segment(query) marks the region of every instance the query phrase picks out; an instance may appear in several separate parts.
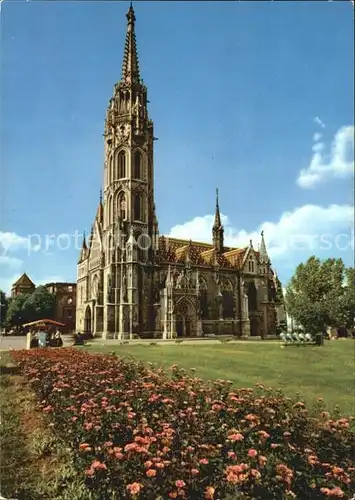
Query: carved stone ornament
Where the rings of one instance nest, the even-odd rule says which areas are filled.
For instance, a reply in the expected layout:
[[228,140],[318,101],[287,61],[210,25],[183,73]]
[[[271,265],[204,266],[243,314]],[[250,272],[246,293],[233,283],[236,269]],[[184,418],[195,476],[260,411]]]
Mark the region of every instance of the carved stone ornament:
[[129,138],[130,134],[130,126],[127,122],[126,124],[122,124],[118,125],[116,130],[117,136],[117,138],[119,142],[123,142],[127,140]]

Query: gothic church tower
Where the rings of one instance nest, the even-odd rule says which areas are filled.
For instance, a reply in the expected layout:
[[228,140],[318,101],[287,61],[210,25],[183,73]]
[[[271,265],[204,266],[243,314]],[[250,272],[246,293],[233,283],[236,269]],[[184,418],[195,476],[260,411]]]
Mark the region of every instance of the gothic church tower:
[[144,265],[150,265],[154,259],[154,249],[158,240],[158,231],[154,203],[153,152],[153,122],[149,119],[147,107],[147,90],[140,76],[135,31],[135,14],[131,4],[127,14],[127,28],[123,60],[121,81],[115,85],[113,97],[109,101],[105,123],[104,202],[104,225],[103,229],[106,252],[106,277],[108,304],[106,323],[108,332],[119,332],[120,337],[138,330],[146,320],[143,311],[148,309],[148,304],[143,303],[150,300],[149,283],[144,283],[146,271]]
[[81,322],[85,330],[92,330],[97,334],[109,337],[115,336],[119,338],[131,337],[135,332],[155,328],[150,323],[153,280],[153,265],[159,238],[154,202],[153,157],[153,122],[148,118],[147,102],[147,90],[140,75],[135,33],[135,14],[131,4],[127,14],[127,27],[121,79],[115,86],[113,96],[110,100],[106,114],[104,134],[104,166],[103,195],[95,222],[93,226],[89,248],[84,255],[82,251],[78,267],[78,282],[82,307],[77,310],[83,318]]

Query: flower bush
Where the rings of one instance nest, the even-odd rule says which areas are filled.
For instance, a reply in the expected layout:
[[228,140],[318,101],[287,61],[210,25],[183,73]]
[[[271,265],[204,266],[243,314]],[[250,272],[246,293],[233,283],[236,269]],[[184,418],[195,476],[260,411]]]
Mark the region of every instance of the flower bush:
[[210,499],[299,499],[350,498],[355,489],[354,468],[353,464],[355,436],[352,419],[332,418],[324,411],[320,400],[316,409],[308,410],[302,401],[295,401],[260,385],[255,389],[232,389],[231,382],[222,380],[206,383],[176,366],[171,367],[171,373],[112,355],[91,354],[71,348],[41,350],[13,351],[12,356],[24,372],[37,396],[41,410],[48,415],[49,424],[75,451],[75,468],[84,476],[87,485],[99,499]]

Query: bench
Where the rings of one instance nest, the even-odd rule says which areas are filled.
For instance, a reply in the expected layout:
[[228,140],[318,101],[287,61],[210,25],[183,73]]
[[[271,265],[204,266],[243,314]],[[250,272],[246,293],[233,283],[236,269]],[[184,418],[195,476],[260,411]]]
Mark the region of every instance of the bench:
[[283,346],[297,345],[298,347],[302,345],[302,346],[311,345],[317,345],[316,341],[311,334],[307,333],[306,334],[300,333],[301,334],[293,333],[282,332],[280,335],[280,339],[282,343]]

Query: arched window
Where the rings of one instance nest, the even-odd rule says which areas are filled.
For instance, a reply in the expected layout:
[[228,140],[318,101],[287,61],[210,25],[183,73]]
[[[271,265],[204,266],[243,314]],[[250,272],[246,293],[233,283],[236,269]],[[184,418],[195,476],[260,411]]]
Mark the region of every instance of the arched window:
[[134,166],[133,177],[136,179],[141,179],[142,175],[142,156],[140,152],[138,151],[136,151],[134,155]]
[[136,231],[134,234],[135,242],[137,246],[138,257],[138,261],[142,262],[146,259],[144,259],[145,255],[145,250],[146,240],[140,231]]
[[256,288],[254,283],[253,282],[249,285],[248,292],[248,307],[249,311],[257,311],[257,293]]
[[108,163],[108,183],[111,183],[113,180],[113,161],[112,154],[109,158]]
[[118,173],[118,179],[125,178],[126,176],[126,155],[124,151],[120,151],[117,157]]
[[134,199],[134,220],[135,220],[139,221],[142,220],[142,198],[140,194],[135,194]]
[[201,291],[200,289],[199,300],[199,304],[201,316],[202,319],[208,319],[208,296],[207,289],[202,289]]
[[126,195],[123,192],[119,194],[118,199],[118,214],[120,218],[120,219],[125,220],[127,216]]
[[223,318],[230,318],[228,319],[234,318],[234,299],[233,292],[231,291],[222,291],[222,296]]
[[254,272],[254,262],[252,258],[250,258],[248,265],[249,263],[249,272],[255,273]]
[[107,209],[108,207],[107,216],[107,223],[109,226],[112,222],[112,196],[109,196],[108,201]]

